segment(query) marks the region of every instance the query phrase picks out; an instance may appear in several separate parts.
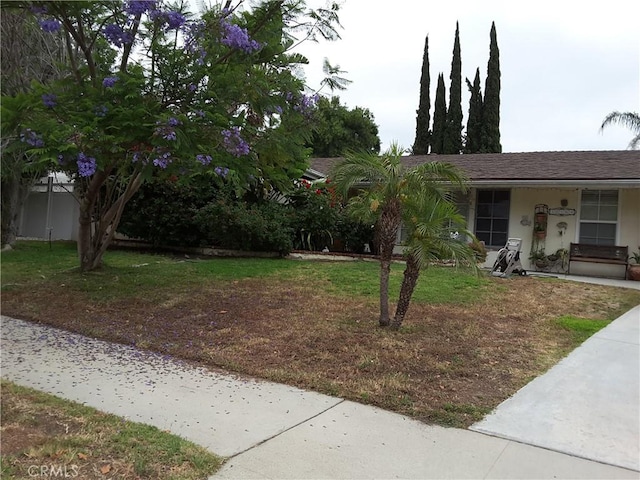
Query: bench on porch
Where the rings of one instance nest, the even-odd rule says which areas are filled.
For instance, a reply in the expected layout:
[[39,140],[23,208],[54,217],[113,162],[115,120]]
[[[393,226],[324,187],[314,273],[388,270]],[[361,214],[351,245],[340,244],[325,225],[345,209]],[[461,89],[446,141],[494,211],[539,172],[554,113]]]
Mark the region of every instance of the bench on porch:
[[624,278],[626,279],[627,275],[628,257],[628,246],[600,245],[585,244],[571,243],[569,251],[568,268],[568,274],[570,274],[571,262],[587,262],[607,264],[617,265],[621,265],[625,266]]

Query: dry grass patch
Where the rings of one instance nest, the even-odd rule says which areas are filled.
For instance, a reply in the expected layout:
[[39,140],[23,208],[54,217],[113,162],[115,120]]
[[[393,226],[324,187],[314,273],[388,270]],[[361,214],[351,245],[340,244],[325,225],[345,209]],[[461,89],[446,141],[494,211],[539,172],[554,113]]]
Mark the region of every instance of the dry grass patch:
[[188,291],[165,289],[158,294],[164,299],[128,297],[101,302],[80,291],[54,291],[45,284],[33,286],[29,291],[12,289],[3,294],[3,313],[126,344],[130,344],[211,366],[285,383],[383,407],[426,421],[447,425],[468,426],[576,347],[574,336],[553,321],[562,314],[594,319],[611,319],[640,301],[640,292],[593,285],[530,278],[490,279],[481,287],[486,293],[476,301],[433,304],[417,301],[411,307],[404,326],[398,333],[377,327],[377,298],[340,291],[323,275],[312,276],[313,264],[304,265],[304,278],[298,271],[288,275],[225,281],[206,278]]

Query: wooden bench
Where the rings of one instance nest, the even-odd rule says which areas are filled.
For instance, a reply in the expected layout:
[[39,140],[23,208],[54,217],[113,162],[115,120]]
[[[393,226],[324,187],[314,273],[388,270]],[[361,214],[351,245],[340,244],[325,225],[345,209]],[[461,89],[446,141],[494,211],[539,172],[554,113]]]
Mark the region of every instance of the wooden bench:
[[587,262],[607,264],[621,265],[625,266],[625,271],[624,278],[627,279],[627,267],[629,262],[628,257],[628,246],[600,245],[585,244],[571,243],[569,251],[568,270],[567,274],[570,274],[571,261],[580,262]]

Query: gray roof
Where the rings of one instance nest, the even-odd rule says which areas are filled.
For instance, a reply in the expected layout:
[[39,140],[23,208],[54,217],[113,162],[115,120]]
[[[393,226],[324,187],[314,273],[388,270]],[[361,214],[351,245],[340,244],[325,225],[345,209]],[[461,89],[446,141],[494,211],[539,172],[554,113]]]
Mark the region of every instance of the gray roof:
[[[640,187],[640,150],[625,150],[618,151],[535,152],[451,155],[414,155],[402,157],[402,161],[408,168],[431,161],[440,161],[453,164],[465,172],[473,183],[496,183],[500,184],[517,183],[566,183],[570,182],[581,183],[623,183]],[[311,158],[310,168],[329,176],[332,167],[341,158]]]

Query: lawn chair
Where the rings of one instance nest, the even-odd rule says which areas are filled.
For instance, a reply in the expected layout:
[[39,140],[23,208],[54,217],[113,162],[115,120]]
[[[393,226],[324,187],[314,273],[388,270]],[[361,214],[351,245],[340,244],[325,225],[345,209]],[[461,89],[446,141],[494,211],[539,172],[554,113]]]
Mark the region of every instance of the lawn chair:
[[503,278],[507,278],[513,273],[523,276],[527,274],[520,261],[520,249],[522,244],[522,240],[518,238],[509,238],[505,246],[499,250],[498,255],[491,272],[492,276],[498,276]]

